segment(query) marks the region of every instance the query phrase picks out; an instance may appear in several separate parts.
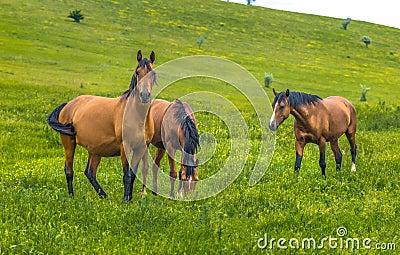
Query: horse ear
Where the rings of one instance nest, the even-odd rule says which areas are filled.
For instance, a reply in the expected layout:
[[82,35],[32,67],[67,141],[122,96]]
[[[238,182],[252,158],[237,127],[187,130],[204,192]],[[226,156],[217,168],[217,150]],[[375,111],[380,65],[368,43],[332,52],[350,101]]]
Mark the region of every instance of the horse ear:
[[287,89],[286,92],[286,97],[289,97],[289,89]]
[[150,55],[150,59],[151,63],[154,63],[155,59],[155,54],[153,50]]
[[280,93],[276,92],[274,88],[273,87],[273,92],[275,96]]
[[137,54],[137,60],[139,63],[142,59],[142,54],[140,49]]

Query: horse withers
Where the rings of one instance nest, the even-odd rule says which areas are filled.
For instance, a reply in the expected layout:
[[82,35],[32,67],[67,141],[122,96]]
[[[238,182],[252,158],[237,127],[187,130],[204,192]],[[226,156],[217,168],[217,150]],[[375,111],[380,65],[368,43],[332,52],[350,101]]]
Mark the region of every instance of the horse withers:
[[299,92],[289,92],[288,88],[285,92],[277,93],[274,88],[273,90],[275,97],[272,104],[273,112],[270,120],[269,127],[272,131],[276,131],[280,124],[291,114],[295,117],[294,123],[296,158],[294,170],[297,175],[301,165],[304,147],[308,143],[314,143],[319,146],[320,154],[319,164],[323,175],[326,179],[325,168],[326,170],[325,153],[326,142],[330,142],[330,145],[335,157],[336,165],[336,170],[340,171],[342,160],[342,155],[337,141],[344,133],[349,141],[352,158],[352,165],[351,170],[356,171],[355,163],[356,157],[356,143],[355,139],[356,131],[356,112],[353,106],[347,99],[337,96],[333,96],[323,99],[318,96]]
[[[170,170],[170,197],[174,199],[174,186],[177,175],[175,160],[175,154],[177,150],[182,151],[181,165],[179,173],[179,181],[178,194],[182,195],[182,187],[185,195],[194,191],[198,178],[196,153],[199,145],[199,135],[195,117],[193,112],[188,103],[177,100],[170,102],[159,99],[154,99],[151,105],[151,113],[154,123],[154,135],[151,142],[157,149],[154,156],[152,169],[153,173],[153,184],[152,188],[153,194],[157,194],[157,173],[160,166],[160,162],[167,151]],[[142,195],[146,194],[146,177],[148,172],[147,155],[146,153],[143,158],[142,175],[143,173],[143,184]]]
[[73,196],[74,194],[72,182],[74,173],[73,168],[73,162],[76,145],[79,144],[88,151],[88,162],[85,171],[86,176],[99,196],[100,197],[108,197],[96,179],[97,168],[102,157],[108,157],[121,156],[123,171],[124,196],[123,201],[130,201],[132,198],[132,189],[136,174],[137,167],[147,147],[135,151],[131,163],[132,168],[130,168],[127,155],[129,154],[125,152],[123,137],[123,121],[125,121],[124,114],[128,100],[131,99],[132,106],[128,107],[136,111],[130,113],[129,118],[133,124],[131,132],[137,133],[137,137],[142,140],[145,138],[147,145],[153,136],[154,128],[151,113],[148,109],[152,100],[150,96],[153,84],[155,83],[155,73],[153,69],[153,65],[155,60],[155,54],[152,52],[149,59],[143,58],[140,49],[137,54],[137,58],[138,64],[133,75],[129,89],[120,96],[116,98],[108,98],[96,96],[86,95],[79,96],[67,103],[62,104],[53,111],[49,116],[47,121],[50,126],[60,134],[65,154],[65,171],[69,194]]

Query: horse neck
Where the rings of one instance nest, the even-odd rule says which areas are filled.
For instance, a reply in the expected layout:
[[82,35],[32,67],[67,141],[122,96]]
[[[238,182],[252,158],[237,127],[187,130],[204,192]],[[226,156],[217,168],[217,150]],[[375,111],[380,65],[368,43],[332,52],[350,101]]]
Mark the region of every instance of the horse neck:
[[139,127],[143,126],[150,111],[150,106],[151,102],[144,104],[140,102],[138,90],[134,89],[129,95],[122,95],[120,98],[121,105],[124,110],[125,114],[129,115],[131,120],[134,120],[134,125]]
[[314,115],[315,113],[316,105],[312,104],[307,104],[309,105],[305,105],[297,107],[291,107],[290,114],[292,114],[298,122],[302,123],[303,125],[308,126],[310,119],[310,117]]

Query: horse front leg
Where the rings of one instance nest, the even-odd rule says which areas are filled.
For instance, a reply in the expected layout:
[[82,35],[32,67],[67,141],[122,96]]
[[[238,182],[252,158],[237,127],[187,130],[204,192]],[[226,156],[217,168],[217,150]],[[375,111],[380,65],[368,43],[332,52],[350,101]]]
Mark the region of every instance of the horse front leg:
[[326,143],[325,139],[321,138],[318,145],[319,145],[320,155],[319,163],[324,179],[326,179],[326,172],[325,174],[326,164],[325,157]]
[[301,165],[305,143],[296,139],[295,145],[296,151],[296,159],[294,168],[295,176],[299,176],[298,175]]
[[157,185],[158,171],[160,167],[160,162],[161,160],[165,154],[165,150],[161,148],[157,148],[155,156],[154,156],[152,169],[153,177],[152,189],[153,195],[157,195],[158,190]]
[[174,155],[169,155],[168,153],[168,157],[170,168],[170,198],[175,198],[174,188],[175,184],[175,181],[177,177],[176,165],[175,164]]
[[130,168],[127,157],[131,154],[129,153],[125,153],[124,147],[122,145],[121,147],[121,158],[123,170],[123,179],[124,191],[124,195],[123,202],[129,202],[132,198],[132,191],[134,179],[134,173],[132,169]]
[[146,189],[146,183],[148,171],[149,166],[148,161],[148,151],[146,151],[143,156],[142,159],[142,175],[143,181],[142,188],[141,197],[143,197],[147,194]]

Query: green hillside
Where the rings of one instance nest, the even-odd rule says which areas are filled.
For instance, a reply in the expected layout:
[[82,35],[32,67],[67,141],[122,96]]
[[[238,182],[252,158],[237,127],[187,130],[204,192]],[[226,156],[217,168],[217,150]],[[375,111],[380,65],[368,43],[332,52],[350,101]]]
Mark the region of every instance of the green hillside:
[[[277,239],[337,237],[338,227],[347,227],[348,237],[371,238],[373,244],[400,244],[398,228],[400,208],[399,193],[400,106],[398,85],[400,81],[400,30],[388,27],[352,20],[346,31],[342,29],[340,19],[300,14],[212,0],[64,1],[37,0],[19,1],[0,0],[0,205],[0,254],[101,254],[105,253],[126,254],[238,254],[261,253],[256,242],[266,234]],[[46,125],[47,115],[58,105],[83,94],[117,97],[128,88],[136,62],[136,53],[140,48],[146,57],[153,49],[156,54],[156,66],[180,57],[196,55],[212,55],[233,61],[244,67],[262,84],[265,72],[274,74],[273,87],[280,91],[286,89],[327,96],[342,95],[355,104],[358,114],[358,148],[357,173],[351,173],[349,146],[344,138],[340,140],[343,156],[342,172],[335,173],[333,156],[327,145],[327,180],[322,179],[318,163],[318,147],[307,145],[299,178],[294,178],[293,169],[295,154],[292,116],[279,129],[276,136],[276,147],[270,167],[259,183],[251,188],[248,184],[252,169],[258,157],[260,126],[244,96],[223,82],[205,78],[181,80],[162,92],[159,97],[171,100],[195,91],[209,91],[217,93],[230,100],[240,109],[249,128],[251,149],[243,172],[231,186],[217,196],[194,202],[179,202],[149,195],[140,199],[140,182],[135,182],[133,202],[126,204],[121,203],[123,191],[120,158],[103,159],[99,167],[98,178],[110,198],[102,200],[98,198],[83,173],[87,160],[87,152],[79,147],[76,152],[74,186],[77,195],[72,200],[68,195],[63,169],[64,157],[59,135]],[[212,133],[218,143],[214,157],[198,170],[201,179],[216,173],[227,160],[231,138],[224,123],[212,114],[200,113],[196,116],[201,133]],[[264,253],[353,253],[354,249],[329,249],[327,244],[321,249],[279,249],[275,241],[273,250],[265,249]],[[78,23],[67,17],[72,10],[80,10],[85,19]],[[367,94],[367,102],[358,102],[361,96],[360,83],[372,88]],[[373,40],[368,49],[360,39],[367,35]],[[200,48],[196,42],[201,35],[205,38]],[[273,95],[271,89],[263,88],[271,100]],[[168,162],[163,159],[163,171],[168,172]],[[270,111],[270,102],[265,102],[266,113]],[[371,252],[364,247],[359,252]]]

